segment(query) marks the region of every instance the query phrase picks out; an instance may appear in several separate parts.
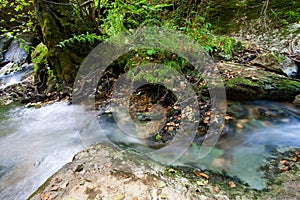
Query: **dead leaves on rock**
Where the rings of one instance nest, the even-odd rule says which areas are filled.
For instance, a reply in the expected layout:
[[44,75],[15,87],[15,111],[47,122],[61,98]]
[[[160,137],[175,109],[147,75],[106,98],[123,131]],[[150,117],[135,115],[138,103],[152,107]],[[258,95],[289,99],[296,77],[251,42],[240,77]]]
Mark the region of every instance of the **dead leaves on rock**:
[[231,182],[228,182],[229,187],[231,188],[235,188],[236,186],[236,185],[233,181],[229,181]]
[[48,200],[50,197],[50,193],[46,193],[41,195],[41,200]]
[[[300,159],[300,151],[295,151],[294,154],[296,156],[288,157],[287,159],[283,159],[279,161],[278,166],[279,171],[281,172],[285,172],[291,170],[295,166],[295,163],[299,161]],[[296,165],[297,166],[297,163]]]
[[210,176],[204,173],[197,171],[193,173],[198,177],[201,178],[209,179],[210,177]]

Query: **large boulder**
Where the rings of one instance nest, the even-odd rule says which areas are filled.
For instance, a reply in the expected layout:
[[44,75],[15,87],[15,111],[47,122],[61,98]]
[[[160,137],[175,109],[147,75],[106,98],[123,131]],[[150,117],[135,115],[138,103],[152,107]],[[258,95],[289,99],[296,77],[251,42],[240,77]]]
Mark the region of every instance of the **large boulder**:
[[[67,164],[54,175],[32,195],[29,199],[33,200],[48,199],[78,199],[82,200],[87,199],[113,199],[117,200],[130,199],[170,199],[174,200],[191,199],[230,199],[220,190],[216,191],[212,185],[207,183],[200,186],[194,182],[177,174],[176,170],[168,168],[159,164],[140,154],[126,150],[120,150],[114,147],[98,144],[87,149],[76,155],[71,163]],[[197,178],[199,181],[206,182],[207,177]]]
[[293,80],[285,76],[271,72],[255,66],[247,66],[236,64],[219,63],[218,67],[224,79],[224,83],[226,91],[226,94],[229,99],[240,100],[253,100],[260,99],[283,100],[288,100],[293,101],[294,97],[300,93],[300,82],[296,80]]
[[272,71],[280,74],[284,74],[290,77],[292,76],[296,76],[298,69],[298,68],[294,61],[291,59],[287,57],[281,55],[275,51],[276,52],[271,52],[263,54],[258,55],[252,62],[253,64],[264,68],[270,71]]
[[99,199],[130,200],[144,199],[155,200],[170,199],[168,200],[215,199],[225,200],[232,199],[299,199],[300,195],[296,192],[299,187],[299,166],[293,170],[279,174],[272,174],[272,183],[270,183],[267,190],[259,191],[250,189],[245,186],[234,179],[235,182],[229,181],[228,176],[217,175],[208,171],[202,172],[196,169],[192,169],[189,171],[184,171],[185,168],[177,168],[164,166],[153,161],[142,154],[128,150],[121,150],[109,145],[97,144],[86,149],[75,155],[72,162],[67,164],[51,177],[33,194],[27,199],[32,200],[68,200],[72,199],[81,200]]

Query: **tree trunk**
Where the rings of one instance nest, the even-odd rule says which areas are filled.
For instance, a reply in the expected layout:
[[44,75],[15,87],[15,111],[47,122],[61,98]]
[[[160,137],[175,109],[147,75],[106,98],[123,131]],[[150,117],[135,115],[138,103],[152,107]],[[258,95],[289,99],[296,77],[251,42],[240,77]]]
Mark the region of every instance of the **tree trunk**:
[[[37,84],[47,83],[44,87],[46,87],[50,90],[54,90],[57,83],[65,85],[71,86],[76,76],[77,71],[84,57],[89,53],[92,48],[91,44],[68,43],[63,47],[58,46],[59,42],[63,41],[76,35],[83,34],[89,31],[92,32],[95,27],[92,21],[87,22],[80,14],[81,9],[77,8],[67,0],[34,0],[34,5],[41,30],[44,44],[46,45],[49,51],[47,56],[48,66],[39,67],[38,74],[47,72],[46,80],[42,80]],[[44,86],[40,86],[41,89]]]

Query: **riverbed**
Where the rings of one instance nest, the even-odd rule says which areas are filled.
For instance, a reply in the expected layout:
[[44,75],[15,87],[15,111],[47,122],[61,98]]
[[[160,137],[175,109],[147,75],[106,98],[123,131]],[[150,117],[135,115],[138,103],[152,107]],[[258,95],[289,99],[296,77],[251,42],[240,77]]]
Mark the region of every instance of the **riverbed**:
[[[95,120],[100,124],[99,128],[92,123],[88,124],[80,124],[80,121],[85,121],[89,114],[82,107],[71,105],[67,103],[57,103],[39,108],[27,108],[18,106],[2,107],[0,113],[0,199],[25,199],[53,174],[65,164],[71,161],[73,156],[78,152],[92,144],[103,142],[113,143],[122,148],[131,147],[143,151],[149,151],[148,147],[140,148],[143,144],[128,134],[125,138],[110,113],[103,114]],[[237,116],[226,123],[227,131],[221,138],[209,155],[203,159],[197,159],[201,143],[199,138],[195,138],[194,142],[190,147],[173,165],[185,166],[202,169],[209,169],[218,172],[225,172],[230,176],[235,177],[248,184],[251,188],[262,189],[266,186],[267,181],[264,176],[264,171],[260,168],[267,163],[274,150],[300,147],[299,131],[300,127],[300,110],[289,104],[265,101],[256,101],[254,102],[234,103],[234,108],[244,110],[244,114]]]

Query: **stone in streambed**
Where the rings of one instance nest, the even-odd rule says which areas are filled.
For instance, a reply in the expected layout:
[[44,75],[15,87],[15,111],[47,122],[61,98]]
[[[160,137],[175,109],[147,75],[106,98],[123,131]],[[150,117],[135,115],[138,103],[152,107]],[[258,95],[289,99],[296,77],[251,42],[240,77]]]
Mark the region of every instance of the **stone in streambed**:
[[296,96],[294,101],[293,102],[294,104],[300,106],[300,94]]

